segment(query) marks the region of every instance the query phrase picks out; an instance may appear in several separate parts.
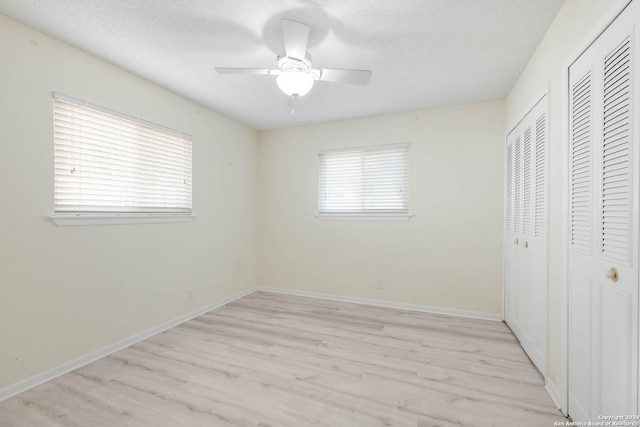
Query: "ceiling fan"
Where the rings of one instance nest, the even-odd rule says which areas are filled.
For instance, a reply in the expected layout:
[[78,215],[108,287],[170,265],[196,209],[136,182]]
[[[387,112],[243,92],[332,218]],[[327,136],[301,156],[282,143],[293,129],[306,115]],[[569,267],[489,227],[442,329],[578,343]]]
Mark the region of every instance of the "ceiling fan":
[[276,82],[279,88],[287,95],[295,99],[303,96],[308,93],[316,80],[322,81],[364,85],[368,83],[372,73],[370,70],[335,69],[316,69],[312,67],[311,57],[306,50],[308,41],[309,29],[308,25],[282,18],[281,23],[285,49],[285,53],[277,57],[277,69],[236,68],[216,67],[216,71],[220,74],[248,74],[277,76]]

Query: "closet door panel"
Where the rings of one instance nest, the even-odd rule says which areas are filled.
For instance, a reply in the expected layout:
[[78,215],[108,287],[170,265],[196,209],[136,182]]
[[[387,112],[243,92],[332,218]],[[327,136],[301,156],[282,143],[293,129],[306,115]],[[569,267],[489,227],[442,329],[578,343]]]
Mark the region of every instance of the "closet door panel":
[[597,421],[599,415],[637,414],[639,404],[638,383],[638,324],[639,282],[638,259],[640,181],[639,177],[640,123],[637,107],[640,103],[640,97],[635,85],[640,78],[640,70],[636,62],[640,54],[637,41],[637,27],[640,22],[640,1],[634,1],[569,68],[569,143],[570,155],[569,186],[570,229],[568,262],[569,280],[569,415],[576,421]]
[[505,320],[512,330],[531,359],[542,373],[546,375],[547,341],[547,231],[547,158],[546,95],[534,107],[508,135],[505,151],[505,226],[507,231],[505,241],[506,274],[505,283]]
[[[637,410],[638,362],[638,273],[637,259],[638,223],[637,192],[637,175],[638,135],[634,143],[632,112],[634,88],[633,73],[633,30],[622,25],[611,29],[610,35],[602,39],[602,104],[600,108],[600,161],[599,245],[598,268],[596,272],[599,279],[597,318],[601,320],[594,331],[599,337],[600,379],[597,404],[592,416],[603,413],[610,414],[630,413]],[[634,184],[634,166],[636,171]]]
[[595,260],[596,246],[594,238],[595,211],[594,196],[596,190],[593,161],[594,157],[594,72],[590,61],[585,57],[574,65],[570,76],[569,119],[569,274],[568,290],[569,308],[569,379],[569,411],[574,420],[588,420],[594,400],[593,383],[597,375],[592,374],[598,361],[594,360],[594,352],[597,346],[593,332],[596,323],[594,306],[597,299],[595,281]]

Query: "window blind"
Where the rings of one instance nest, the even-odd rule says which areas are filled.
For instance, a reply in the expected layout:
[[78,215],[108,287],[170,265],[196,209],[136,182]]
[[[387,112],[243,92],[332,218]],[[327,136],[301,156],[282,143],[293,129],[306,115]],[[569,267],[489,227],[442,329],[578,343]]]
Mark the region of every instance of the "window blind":
[[320,214],[408,214],[409,178],[408,171],[409,167],[408,154],[409,144],[395,144],[391,145],[324,151],[319,153],[318,205]]
[[54,213],[161,213],[190,214],[192,205],[192,153],[191,138],[187,135],[146,122],[86,104],[58,94],[54,94]]

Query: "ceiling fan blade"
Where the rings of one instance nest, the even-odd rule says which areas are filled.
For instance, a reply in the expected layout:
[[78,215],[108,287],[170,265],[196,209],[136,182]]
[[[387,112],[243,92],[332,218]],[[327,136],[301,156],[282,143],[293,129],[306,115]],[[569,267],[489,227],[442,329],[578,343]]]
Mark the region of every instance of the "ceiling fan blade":
[[238,74],[261,75],[275,75],[280,74],[280,70],[274,69],[269,69],[247,68],[239,68],[219,67],[215,67],[215,70],[220,74]]
[[360,70],[338,69],[320,69],[321,73],[318,80],[323,81],[337,82],[344,83],[362,85],[367,85],[372,74],[371,70]]
[[304,60],[306,55],[306,50],[308,41],[309,29],[307,25],[286,19],[282,19],[281,22],[286,55],[291,58],[295,58],[300,60]]

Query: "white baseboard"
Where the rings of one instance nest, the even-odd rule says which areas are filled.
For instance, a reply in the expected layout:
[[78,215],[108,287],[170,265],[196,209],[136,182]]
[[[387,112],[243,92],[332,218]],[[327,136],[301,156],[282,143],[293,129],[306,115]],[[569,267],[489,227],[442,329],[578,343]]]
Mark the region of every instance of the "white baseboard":
[[502,321],[502,315],[494,313],[471,311],[451,308],[427,306],[414,304],[372,299],[344,296],[332,294],[294,290],[290,289],[266,286],[262,286],[252,289],[254,290],[278,293],[324,299],[383,307],[424,312],[428,313],[471,318],[485,320]]
[[556,406],[564,415],[567,415],[566,404],[566,398],[563,398],[557,387],[554,382],[549,379],[550,378],[545,378],[545,388]]
[[237,299],[247,295],[257,290],[253,288],[223,299],[211,304],[151,328],[125,339],[121,340],[68,362],[13,384],[0,389],[0,402],[39,385],[72,371],[152,336],[181,324],[205,313],[227,304]]

